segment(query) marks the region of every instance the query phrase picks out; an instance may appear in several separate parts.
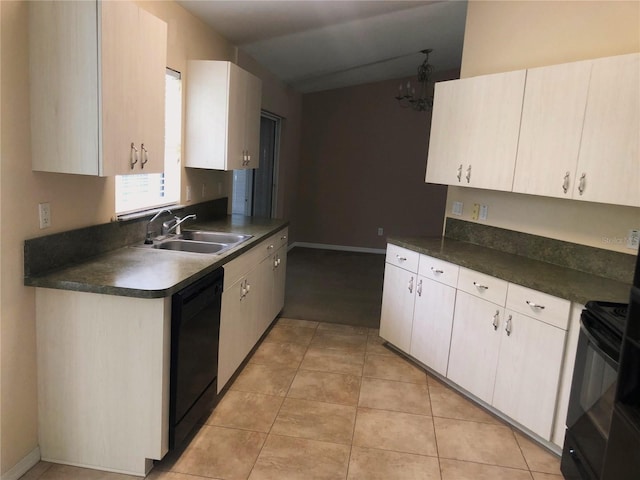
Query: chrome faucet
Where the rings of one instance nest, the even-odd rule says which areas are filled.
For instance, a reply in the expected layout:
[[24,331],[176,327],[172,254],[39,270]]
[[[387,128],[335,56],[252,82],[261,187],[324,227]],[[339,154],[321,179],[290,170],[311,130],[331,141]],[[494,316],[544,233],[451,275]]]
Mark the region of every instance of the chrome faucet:
[[146,234],[144,243],[147,244],[151,244],[153,243],[152,236],[153,233],[150,229],[152,224],[161,214],[166,213],[172,214],[172,211],[169,209],[162,209],[154,215],[148,222],[146,228]]
[[174,230],[176,234],[180,234],[180,225],[184,222],[189,219],[197,219],[196,214],[191,214],[182,218],[175,216],[173,220],[169,221],[163,223],[163,230],[162,228],[163,235],[167,235]]

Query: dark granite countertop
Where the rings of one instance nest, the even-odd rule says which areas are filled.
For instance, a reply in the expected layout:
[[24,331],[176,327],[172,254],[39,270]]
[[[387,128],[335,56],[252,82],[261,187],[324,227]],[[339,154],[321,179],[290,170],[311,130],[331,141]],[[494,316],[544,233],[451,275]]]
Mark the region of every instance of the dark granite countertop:
[[623,282],[617,281],[572,269],[477,245],[444,237],[389,237],[388,242],[432,257],[440,259],[520,285],[575,302],[583,304],[590,300],[597,300],[628,303],[631,285]]
[[29,286],[69,290],[143,298],[159,298],[169,296],[250,249],[269,236],[287,226],[289,221],[248,217],[233,215],[217,220],[190,224],[188,228],[193,229],[239,233],[254,235],[251,239],[219,255],[214,255],[154,249],[131,246],[120,248],[89,259],[81,263],[38,276],[26,277],[24,283]]

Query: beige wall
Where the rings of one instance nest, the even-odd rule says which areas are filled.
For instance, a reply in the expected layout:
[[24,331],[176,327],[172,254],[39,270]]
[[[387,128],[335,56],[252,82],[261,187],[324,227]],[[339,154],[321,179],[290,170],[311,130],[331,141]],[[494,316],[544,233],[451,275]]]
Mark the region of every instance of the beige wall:
[[[0,475],[4,474],[37,447],[37,413],[34,288],[23,287],[23,243],[25,239],[109,221],[114,215],[114,179],[32,172],[30,168],[28,38],[28,2],[1,1],[0,54],[1,116],[5,121],[1,124],[0,203],[1,232],[0,281],[0,445]],[[236,60],[236,48],[174,2],[160,1],[140,1],[140,5],[168,23],[168,66],[182,72],[185,80],[187,59]],[[188,184],[193,186],[194,202],[217,198],[217,183],[223,183],[223,197],[230,191],[230,173],[187,169],[182,177],[182,200]],[[266,72],[262,72],[268,85],[264,101],[276,111],[295,116],[300,107],[300,98],[275,82]],[[294,167],[297,160],[298,133],[295,127],[288,131],[285,164]],[[45,201],[51,204],[52,228],[43,231],[38,228],[37,204]],[[212,196],[199,198],[203,182]],[[286,212],[289,198],[284,196],[281,209]]]
[[[640,51],[640,2],[596,1],[471,1],[468,7],[461,73],[461,77],[467,77]],[[626,253],[635,253],[624,246],[624,240],[630,228],[640,228],[640,209],[482,190],[449,187],[447,202],[447,216],[454,201],[463,201],[465,205],[465,219],[470,220],[473,202],[490,206],[487,224]]]
[[[446,193],[446,187],[424,183],[425,164],[430,126],[430,112],[418,112],[400,107],[394,98],[400,80],[392,80],[304,95],[301,157],[297,208],[300,212],[293,227],[299,241],[324,244],[374,248],[385,248],[387,235],[438,235],[441,231]],[[458,72],[451,72],[440,79],[457,77]],[[384,228],[384,236],[377,236],[378,227]]]

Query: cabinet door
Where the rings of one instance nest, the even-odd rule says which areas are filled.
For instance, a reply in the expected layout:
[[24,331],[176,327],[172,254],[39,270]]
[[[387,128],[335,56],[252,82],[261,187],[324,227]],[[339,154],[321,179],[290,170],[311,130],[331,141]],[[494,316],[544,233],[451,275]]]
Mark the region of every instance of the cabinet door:
[[524,90],[525,70],[437,83],[436,87],[426,175],[426,182],[510,191],[512,187]]
[[575,173],[580,145],[592,61],[584,61],[531,69],[527,71],[525,92],[513,187],[514,192],[565,198],[571,198],[575,181]]
[[275,262],[276,266],[274,271],[275,275],[274,281],[273,300],[273,308],[272,315],[269,321],[269,323],[277,316],[284,307],[286,284],[287,247],[286,244],[277,251],[275,258]]
[[138,153],[138,163],[131,169],[132,143],[135,149],[140,149],[140,101],[138,88],[140,84],[140,58],[143,54],[139,47],[139,23],[138,8],[133,2],[98,2],[101,13],[101,39],[100,43],[101,61],[100,69],[101,73],[102,143],[101,175],[109,176],[123,174],[139,173],[140,162]]
[[380,336],[403,351],[409,353],[410,349],[414,307],[414,297],[416,285],[416,274],[387,263],[385,267],[380,327]]
[[242,362],[249,351],[247,337],[251,328],[249,321],[249,311],[245,286],[246,278],[242,277],[229,288],[225,289],[222,296],[221,318],[219,342],[218,375],[218,392],[220,392]]
[[31,130],[32,168],[37,171],[99,175],[100,137],[98,122],[100,105],[98,99],[98,64],[99,60],[98,41],[97,2],[43,2],[29,2],[29,39]]
[[473,296],[465,292],[459,291],[457,293],[447,376],[452,381],[487,403],[492,403],[496,368],[497,363],[504,316],[504,309],[490,302]]
[[247,79],[246,73],[234,64],[229,64],[228,105],[228,119],[226,163],[225,170],[229,170],[242,169],[246,167],[243,161],[245,158],[246,118],[247,98],[246,99]]
[[138,60],[140,69],[139,82],[139,96],[140,136],[140,165],[136,165],[136,173],[160,173],[164,171],[165,135],[165,102],[167,51],[167,24],[142,9],[139,9],[141,54]]
[[560,371],[562,364],[565,336],[565,331],[508,309],[505,313],[506,319],[500,329],[502,337],[492,405],[510,417],[547,440],[551,440],[551,430],[553,425]]
[[[589,88],[580,152],[573,195],[574,199],[622,205],[640,206],[640,87],[640,54],[626,55],[594,60]],[[584,175],[583,181],[578,180]]]
[[410,354],[418,360],[442,375],[446,375],[448,362],[456,292],[454,288],[424,277],[420,276],[417,283],[414,311]]
[[245,147],[247,158],[246,168],[258,168],[260,159],[260,129],[261,107],[261,83],[260,79],[245,71],[246,105],[246,113],[245,118],[246,122],[245,131]]

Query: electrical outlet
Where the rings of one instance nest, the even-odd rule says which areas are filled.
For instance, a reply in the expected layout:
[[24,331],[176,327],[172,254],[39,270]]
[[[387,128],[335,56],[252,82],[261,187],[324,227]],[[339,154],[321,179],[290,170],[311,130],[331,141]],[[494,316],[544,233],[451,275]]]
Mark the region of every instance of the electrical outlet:
[[463,212],[463,202],[455,201],[457,202],[453,202],[452,212],[454,215],[461,216]]
[[50,204],[49,202],[39,203],[39,228],[42,229],[51,227],[51,219]]
[[480,205],[478,204],[474,204],[473,207],[472,216],[472,220],[478,220],[479,216]]
[[488,206],[486,205],[480,205],[479,218],[479,220],[484,221],[488,220],[487,219],[488,213]]
[[192,186],[188,185],[186,187],[186,201],[189,202],[192,200],[192,196],[191,187]]
[[638,249],[640,244],[640,230],[634,229],[630,229],[629,232],[627,239],[627,247],[631,249]]
[[379,236],[383,236],[383,229],[382,227],[378,227],[377,231],[377,235]]

